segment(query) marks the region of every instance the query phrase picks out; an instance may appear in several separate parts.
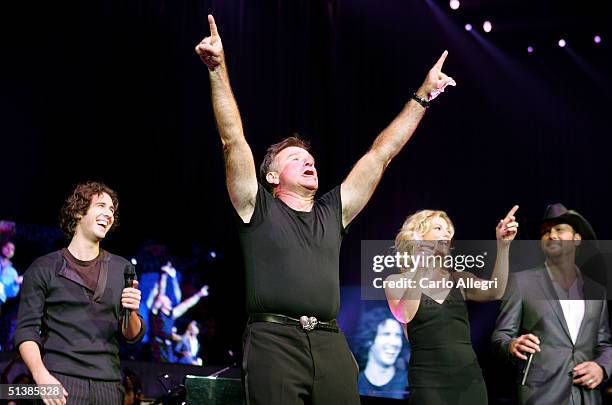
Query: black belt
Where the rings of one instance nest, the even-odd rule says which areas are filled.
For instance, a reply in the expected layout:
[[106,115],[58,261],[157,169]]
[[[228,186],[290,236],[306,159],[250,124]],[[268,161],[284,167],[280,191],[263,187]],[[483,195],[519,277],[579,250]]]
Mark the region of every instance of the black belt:
[[308,331],[315,329],[319,329],[332,332],[339,332],[339,328],[335,319],[328,322],[319,321],[314,317],[302,316],[298,319],[283,315],[267,313],[254,313],[249,316],[248,324],[256,322],[266,322],[294,326],[298,326]]

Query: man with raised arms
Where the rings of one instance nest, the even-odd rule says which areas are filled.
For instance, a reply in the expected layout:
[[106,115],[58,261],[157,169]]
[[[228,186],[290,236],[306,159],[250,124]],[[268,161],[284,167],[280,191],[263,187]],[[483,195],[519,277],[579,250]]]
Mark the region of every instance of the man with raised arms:
[[431,100],[444,90],[447,85],[455,85],[454,80],[440,71],[447,56],[446,50],[430,71],[421,86],[390,125],[380,133],[367,153],[358,161],[342,184],[320,197],[315,197],[318,187],[318,177],[314,158],[309,152],[307,143],[296,137],[290,137],[270,146],[261,166],[258,181],[253,155],[244,135],[239,110],[231,89],[222,41],[213,17],[208,16],[211,35],[203,39],[196,47],[196,51],[208,68],[214,112],[223,146],[228,192],[237,215],[241,243],[245,259],[248,321],[244,336],[243,383],[248,404],[354,404],[359,402],[357,383],[358,368],[350,352],[344,336],[337,326],[335,319],[339,306],[339,250],[346,228],[369,201],[387,166],[413,134]]

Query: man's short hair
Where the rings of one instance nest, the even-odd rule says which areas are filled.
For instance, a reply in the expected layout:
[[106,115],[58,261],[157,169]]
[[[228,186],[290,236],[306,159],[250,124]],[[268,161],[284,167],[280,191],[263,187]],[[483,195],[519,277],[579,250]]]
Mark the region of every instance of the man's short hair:
[[109,195],[114,205],[114,221],[111,227],[111,230],[117,226],[118,222],[118,210],[119,204],[116,192],[102,182],[89,181],[87,182],[78,184],[65,201],[60,214],[60,225],[66,237],[69,239],[73,237],[78,221],[86,214],[92,202],[93,196],[105,193]]
[[267,173],[274,171],[271,167],[276,157],[282,150],[293,146],[302,148],[309,152],[310,152],[310,143],[295,132],[292,136],[287,137],[276,143],[269,146],[260,167],[260,180],[265,187],[270,191],[274,188],[266,179]]

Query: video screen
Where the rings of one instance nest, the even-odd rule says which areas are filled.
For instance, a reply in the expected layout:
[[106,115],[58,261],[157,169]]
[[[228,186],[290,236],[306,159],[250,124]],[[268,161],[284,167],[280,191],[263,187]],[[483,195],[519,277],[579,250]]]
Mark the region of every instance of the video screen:
[[360,287],[342,287],[341,295],[342,299],[338,320],[347,338],[360,370],[358,379],[359,393],[363,396],[397,399],[405,399],[409,396],[408,367],[410,355],[410,346],[404,334],[403,327],[394,317],[390,311],[386,301],[362,301],[360,295]]

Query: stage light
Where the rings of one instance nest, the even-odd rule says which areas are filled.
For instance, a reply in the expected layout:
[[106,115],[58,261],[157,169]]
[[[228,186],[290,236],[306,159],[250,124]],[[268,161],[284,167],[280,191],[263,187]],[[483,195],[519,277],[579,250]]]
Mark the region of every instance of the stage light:
[[133,265],[137,265],[137,260],[135,258],[131,258],[131,260],[130,260]]
[[558,42],[558,46],[562,48],[566,46],[566,41],[564,39],[560,39]]
[[217,255],[215,251],[210,251],[209,253],[210,257],[214,259],[215,257],[216,259]]
[[483,28],[484,32],[488,33],[491,32],[492,28],[492,25],[490,21],[485,21],[483,24]]
[[602,39],[601,38],[599,35],[594,36],[594,39],[593,39],[596,44],[597,44],[601,43]]
[[456,10],[460,7],[460,1],[458,0],[450,0],[450,1],[449,5],[451,9]]
[[533,53],[534,52],[534,48],[532,46],[528,46],[527,48],[527,52],[529,53]]
[[471,31],[473,27],[472,26],[472,25],[468,23],[469,24],[465,24],[465,30],[467,31]]

